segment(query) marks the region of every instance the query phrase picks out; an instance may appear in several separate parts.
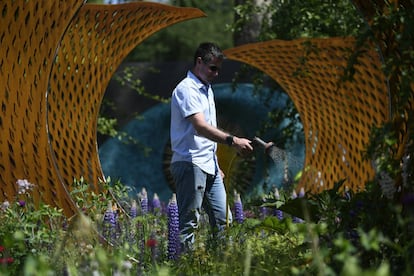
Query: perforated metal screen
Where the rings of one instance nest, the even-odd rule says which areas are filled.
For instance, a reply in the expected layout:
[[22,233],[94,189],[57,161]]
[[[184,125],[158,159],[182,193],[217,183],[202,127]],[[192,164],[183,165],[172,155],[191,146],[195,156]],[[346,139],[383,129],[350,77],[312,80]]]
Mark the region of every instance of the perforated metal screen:
[[299,113],[304,129],[306,147],[304,170],[299,187],[304,186],[306,190],[316,192],[332,187],[335,181],[346,179],[346,185],[355,190],[362,188],[366,181],[373,177],[374,172],[370,160],[363,159],[363,154],[369,139],[369,132],[373,126],[379,126],[389,117],[389,98],[386,80],[381,70],[380,55],[373,49],[366,49],[366,53],[359,57],[352,82],[343,80],[346,71],[348,59],[354,50],[355,42],[353,38],[331,38],[327,39],[304,39],[292,41],[271,41],[244,45],[224,51],[227,57],[257,67],[278,82],[293,101]]
[[2,104],[0,126],[1,135],[0,144],[0,199],[13,198],[17,192],[16,180],[26,179],[37,186],[35,190],[35,200],[62,207],[69,216],[77,210],[68,194],[74,179],[84,177],[94,190],[98,190],[103,177],[98,156],[96,137],[97,119],[101,101],[108,83],[115,70],[130,51],[143,40],[155,32],[175,23],[205,15],[200,10],[192,8],[181,8],[158,4],[141,2],[118,5],[95,5],[83,4],[83,1],[25,1],[1,1],[0,26],[1,30],[0,37],[2,53],[0,57],[0,99]]

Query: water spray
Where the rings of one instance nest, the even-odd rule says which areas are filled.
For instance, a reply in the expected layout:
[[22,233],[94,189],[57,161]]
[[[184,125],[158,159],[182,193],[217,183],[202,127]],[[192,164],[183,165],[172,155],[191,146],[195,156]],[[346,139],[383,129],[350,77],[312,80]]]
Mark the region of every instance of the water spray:
[[[294,180],[292,176],[296,174],[302,170],[303,166],[303,162],[297,157],[293,155],[289,152],[278,147],[272,142],[266,142],[262,140],[262,139],[258,137],[254,137],[252,140],[255,144],[262,148],[263,148],[265,154],[270,157],[275,164],[283,166],[283,186],[286,187],[292,184]],[[230,211],[227,207],[226,213],[226,223],[229,227],[229,213]],[[226,201],[226,205],[228,206],[229,195],[227,194]],[[234,159],[237,155],[235,155],[231,160],[229,170]],[[227,188],[227,193],[230,191]]]
[[264,153],[272,159],[275,164],[283,164],[284,174],[284,182],[288,183],[292,182],[292,172],[294,174],[300,171],[303,167],[303,163],[295,156],[286,150],[282,149],[278,147],[272,142],[266,142],[262,140],[262,139],[258,137],[253,137],[253,141],[264,149]]

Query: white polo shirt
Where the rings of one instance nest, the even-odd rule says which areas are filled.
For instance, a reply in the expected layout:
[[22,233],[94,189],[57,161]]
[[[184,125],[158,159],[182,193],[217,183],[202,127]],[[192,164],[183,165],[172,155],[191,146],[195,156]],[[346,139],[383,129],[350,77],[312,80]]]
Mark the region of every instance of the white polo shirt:
[[208,174],[215,174],[216,170],[216,154],[217,144],[214,142],[198,134],[190,121],[187,117],[196,113],[202,112],[207,122],[211,125],[217,127],[216,116],[216,112],[213,91],[210,84],[208,85],[203,84],[191,71],[188,70],[187,77],[180,82],[173,91],[171,101],[171,123],[170,127],[171,143],[173,154],[171,162],[184,161],[191,162],[199,167]]

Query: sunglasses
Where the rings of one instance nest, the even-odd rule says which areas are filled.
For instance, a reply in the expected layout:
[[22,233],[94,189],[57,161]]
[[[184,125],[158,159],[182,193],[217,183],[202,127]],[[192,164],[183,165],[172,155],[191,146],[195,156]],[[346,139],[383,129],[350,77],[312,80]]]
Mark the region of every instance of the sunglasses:
[[211,72],[215,72],[220,71],[221,68],[213,64],[208,64],[208,62],[206,62],[200,58],[205,65],[208,66],[208,67]]
[[220,68],[214,65],[209,65],[209,69],[213,72],[216,72],[220,70]]

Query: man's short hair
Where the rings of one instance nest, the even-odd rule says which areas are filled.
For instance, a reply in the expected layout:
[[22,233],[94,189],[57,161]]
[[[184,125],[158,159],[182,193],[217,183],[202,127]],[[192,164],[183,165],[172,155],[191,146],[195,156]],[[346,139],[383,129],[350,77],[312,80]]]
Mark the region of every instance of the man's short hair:
[[224,55],[222,51],[217,44],[210,42],[202,42],[198,47],[195,53],[194,58],[194,64],[196,64],[196,61],[199,56],[205,64],[211,61],[214,57],[218,59],[224,59]]

